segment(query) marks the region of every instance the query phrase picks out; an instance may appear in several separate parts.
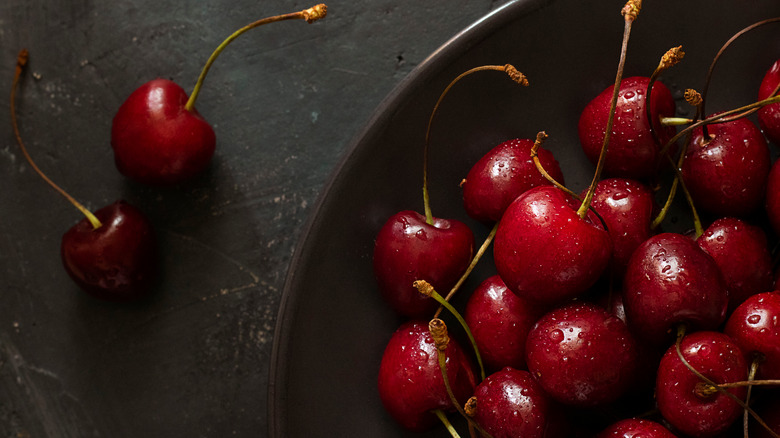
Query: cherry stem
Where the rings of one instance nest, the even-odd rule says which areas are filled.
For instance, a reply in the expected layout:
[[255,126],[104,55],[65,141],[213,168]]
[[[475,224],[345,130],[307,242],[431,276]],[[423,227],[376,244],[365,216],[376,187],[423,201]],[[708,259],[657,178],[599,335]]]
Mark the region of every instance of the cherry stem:
[[27,49],[22,49],[18,54],[15,73],[10,96],[10,113],[14,134],[18,144],[25,158],[30,165],[42,179],[63,196],[73,205],[84,214],[91,224],[93,229],[97,229],[103,225],[98,218],[90,211],[69,194],[56,184],[42,172],[30,156],[22,139],[18,125],[16,113],[15,99],[17,87],[22,73],[27,63],[29,56]]
[[486,434],[474,421],[467,413],[456,398],[450,384],[446,367],[446,356],[445,351],[450,341],[446,324],[440,318],[434,318],[428,323],[429,331],[434,341],[434,344],[437,350],[437,357],[439,366],[447,393],[452,403],[460,414],[467,420],[469,424],[474,426],[481,432]]
[[[445,298],[445,301],[449,302],[450,300],[459,289],[468,277],[484,254],[494,238],[499,224],[495,223],[493,227],[483,243],[477,251],[469,265],[457,282],[449,292]],[[440,305],[433,317],[438,317],[443,309]]]
[[[723,53],[734,41],[744,34],[763,25],[780,21],[780,17],[776,17],[757,22],[744,28],[735,34],[723,45],[714,58],[708,70],[703,88],[701,93],[702,97],[702,101],[699,107],[699,114],[702,118],[706,114],[705,109],[705,100],[707,92],[715,66]],[[704,138],[708,138],[708,132],[706,124],[702,129],[703,129]]]
[[503,65],[487,65],[476,67],[462,73],[449,83],[439,97],[430,116],[426,130],[424,147],[423,168],[423,196],[426,221],[429,225],[433,225],[433,217],[430,206],[430,202],[428,188],[428,155],[431,126],[435,115],[442,101],[452,87],[463,78],[473,73],[484,71],[497,71],[504,72],[515,82],[524,86],[528,86],[528,81],[524,74],[520,72],[513,66],[509,64]]
[[453,438],[460,438],[460,436],[449,421],[444,413],[441,409],[436,409],[432,411],[439,419]]
[[[413,287],[417,288],[420,293],[434,299],[447,309],[458,321],[466,333],[468,337],[476,356],[480,371],[481,378],[484,380],[486,375],[481,356],[475,340],[471,331],[461,314],[435,290],[431,284],[424,280],[418,280],[413,283]],[[436,316],[434,319],[438,319]]]
[[[681,343],[686,331],[684,324],[677,327],[677,339],[675,343],[676,354],[684,366],[701,380],[700,384],[696,388],[696,393],[704,397],[711,396],[715,392],[709,392],[710,388],[730,398],[734,401],[748,413],[755,418],[757,422],[769,432],[774,438],[780,438],[780,436],[771,429],[757,413],[744,402],[735,395],[702,374],[691,365],[686,359],[682,353],[681,348]],[[752,384],[755,384],[759,381],[753,381]]]
[[[672,67],[681,61],[685,54],[682,50],[682,46],[678,46],[670,49],[663,55],[659,63],[659,64],[650,77],[649,80],[646,92],[646,100],[645,111],[649,126],[649,130],[655,144],[659,144],[660,140],[655,130],[654,123],[651,112],[651,95],[653,86],[658,76],[664,71]],[[679,120],[675,120],[677,123]]]
[[633,22],[641,8],[641,0],[629,0],[621,10],[624,17],[624,29],[619,62],[610,106],[610,110],[602,146],[593,179],[583,200],[577,212],[580,218],[584,219],[593,197],[597,184],[600,179],[603,169],[615,115],[615,111],[624,69],[628,43]]
[[233,33],[217,47],[208,59],[201,72],[198,78],[195,86],[185,106],[186,111],[192,111],[201,88],[207,74],[215,60],[230,43],[248,30],[267,24],[280,21],[296,19],[302,19],[311,23],[326,16],[327,10],[326,4],[319,4],[310,8],[301,11],[264,18],[243,27]]
[[[760,360],[757,356],[751,363],[748,376],[748,381],[751,381],[755,380],[755,376],[760,362]],[[743,437],[748,438],[749,434],[749,413],[746,411],[744,411],[743,416]],[[752,393],[753,385],[748,385],[745,403],[749,405]]]

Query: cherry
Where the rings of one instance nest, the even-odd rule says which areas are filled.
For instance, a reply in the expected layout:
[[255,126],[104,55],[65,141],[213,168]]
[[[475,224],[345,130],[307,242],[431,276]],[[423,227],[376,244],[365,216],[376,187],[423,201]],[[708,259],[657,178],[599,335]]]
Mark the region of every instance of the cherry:
[[447,291],[454,286],[471,261],[473,253],[474,241],[473,233],[466,225],[459,221],[434,218],[432,225],[427,223],[425,216],[413,211],[406,210],[395,214],[384,224],[377,235],[373,255],[374,272],[380,290],[385,300],[396,312],[412,318],[429,316],[437,306],[436,301],[419,293],[413,285],[414,281],[423,279],[430,283],[436,290]]
[[622,278],[629,260],[635,249],[653,234],[652,225],[654,214],[657,208],[652,191],[645,185],[635,180],[620,178],[611,178],[599,181],[596,187],[591,205],[599,214],[606,224],[613,247],[610,265],[615,278]]
[[712,223],[697,240],[697,244],[706,252],[711,255],[720,269],[727,286],[729,298],[729,312],[735,309],[739,304],[752,295],[770,290],[773,284],[772,261],[764,231],[758,227],[736,218],[721,218]]
[[[470,170],[462,184],[464,207],[469,216],[482,222],[495,222],[499,220],[510,203],[518,196],[530,188],[540,185],[549,185],[550,183],[537,169],[531,157],[531,151],[535,142],[528,139],[513,139],[500,144],[483,156]],[[540,148],[537,153],[543,168],[557,181],[563,184],[564,179],[558,163],[551,152]]]
[[550,415],[549,411],[552,407],[545,392],[527,371],[518,370],[511,367],[507,367],[490,375],[476,387],[473,398],[469,402],[473,411],[472,417],[482,428],[495,438],[510,438],[514,437],[533,438],[545,438]]
[[682,165],[682,173],[685,184],[697,208],[719,216],[748,216],[761,206],[771,162],[767,143],[757,126],[745,117],[728,122],[707,125],[709,137],[704,139],[702,127],[695,129]]
[[118,201],[93,213],[104,224],[95,230],[86,217],[71,228],[63,235],[61,247],[62,260],[68,274],[83,290],[97,298],[114,301],[126,301],[138,299],[146,295],[151,291],[157,268],[156,251],[157,245],[154,231],[150,222],[140,210],[123,201]]
[[498,370],[508,366],[518,369],[525,369],[525,344],[528,333],[534,324],[544,312],[539,306],[517,296],[509,290],[499,276],[495,275],[483,281],[472,294],[468,301],[463,316],[473,335],[484,363],[489,369]]
[[635,375],[637,352],[636,342],[623,321],[598,306],[588,303],[573,303],[551,311],[541,318],[530,331],[526,345],[526,357],[529,371],[551,397],[565,404],[581,406],[597,406],[616,400],[627,390]]
[[661,233],[650,238],[637,248],[629,262],[624,280],[624,303],[628,324],[637,335],[656,345],[661,345],[670,338],[670,332],[681,323],[693,329],[709,330],[717,328],[725,319],[728,303],[727,289],[720,270],[712,257],[706,253],[690,238],[674,233]]
[[510,290],[523,298],[542,303],[554,303],[578,296],[592,286],[607,267],[611,253],[611,244],[609,235],[592,211],[580,218],[577,210],[579,205],[574,199],[556,187],[544,185],[533,188],[518,197],[508,208],[498,224],[494,245],[494,258],[497,271]]
[[736,308],[727,321],[724,332],[731,337],[746,355],[747,360],[751,362],[755,359],[759,360],[757,376],[764,379],[780,379],[780,293],[776,292],[764,292],[751,296]]
[[[412,431],[424,431],[431,428],[437,421],[432,410],[451,411],[455,409],[447,392],[438,360],[438,353],[427,324],[421,321],[408,321],[400,326],[393,334],[384,351],[379,370],[378,381],[379,394],[384,407],[397,422],[405,428]],[[473,392],[476,383],[473,365],[453,338],[445,349],[447,375],[455,397],[462,405]]]
[[261,19],[240,29],[228,37],[212,54],[205,65],[189,99],[181,87],[167,79],[155,79],[144,84],[134,91],[120,107],[112,122],[111,142],[118,170],[127,177],[141,183],[155,185],[174,185],[190,179],[204,171],[210,162],[216,146],[216,138],[212,128],[194,107],[201,86],[209,69],[217,57],[231,41],[250,29],[272,22],[293,19],[303,19],[310,23],[326,15],[326,6],[322,4],[298,12]]
[[28,52],[23,49],[19,54],[11,95],[10,112],[14,134],[25,158],[36,173],[84,214],[85,218],[72,227],[63,235],[60,253],[67,273],[81,289],[97,298],[114,301],[127,301],[140,298],[150,293],[157,273],[157,243],[152,225],[142,212],[124,201],[119,201],[92,213],[70,195],[48,178],[33,161],[24,144],[18,126],[15,108],[15,95],[18,82],[28,59]]
[[[611,138],[603,171],[610,176],[643,179],[655,174],[660,158],[659,154],[661,146],[671,139],[675,132],[675,128],[661,126],[661,118],[673,116],[675,111],[675,104],[670,91],[664,84],[657,82],[653,84],[650,105],[653,127],[662,144],[657,144],[654,139],[646,115],[647,96],[646,91],[649,84],[649,77],[629,77],[621,81]],[[578,132],[582,148],[589,160],[595,164],[598,160],[605,134],[613,89],[610,85],[586,105],[579,119]]]
[[[780,146],[780,103],[775,103],[763,107],[758,110],[758,119],[760,127],[769,139],[769,140]],[[771,96],[780,82],[780,60],[777,60],[769,69],[766,73],[760,85],[758,96],[759,101],[765,99]]]
[[676,438],[676,436],[661,424],[650,420],[634,418],[620,420],[614,423],[598,434],[597,438]]
[[[695,437],[710,437],[725,431],[742,413],[743,409],[737,402],[721,392],[709,390],[708,384],[687,368],[677,353],[677,346],[671,346],[664,355],[659,366],[656,384],[656,396],[658,409],[666,420],[675,428],[688,435]],[[681,340],[680,349],[682,355],[691,367],[716,384],[744,381],[747,377],[747,366],[742,352],[734,341],[725,334],[711,331],[702,331],[687,335]],[[745,398],[745,386],[726,389],[741,400]]]

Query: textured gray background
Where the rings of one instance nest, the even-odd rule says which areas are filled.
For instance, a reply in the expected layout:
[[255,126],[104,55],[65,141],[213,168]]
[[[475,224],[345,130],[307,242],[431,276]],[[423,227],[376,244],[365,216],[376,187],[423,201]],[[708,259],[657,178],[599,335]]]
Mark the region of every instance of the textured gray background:
[[122,197],[143,209],[157,226],[162,252],[163,281],[157,293],[146,301],[129,305],[106,304],[84,295],[67,279],[58,255],[60,237],[81,215],[34,174],[17,149],[10,127],[7,103],[0,107],[0,437],[134,437],[265,436],[267,428],[266,387],[275,320],[285,275],[302,227],[333,167],[384,96],[424,58],[458,31],[506,1],[456,0],[331,1],[327,18],[319,23],[288,22],[257,29],[235,41],[213,66],[196,107],[214,127],[218,138],[215,158],[207,174],[180,188],[154,189],[129,182],[116,171],[109,143],[111,118],[122,101],[140,84],[158,76],[173,79],[189,92],[206,58],[223,38],[253,19],[312,6],[298,1],[185,1],[5,0],[0,6],[0,90],[10,90],[16,53],[27,46],[32,56],[19,93],[19,120],[29,151],[48,175],[93,210]]

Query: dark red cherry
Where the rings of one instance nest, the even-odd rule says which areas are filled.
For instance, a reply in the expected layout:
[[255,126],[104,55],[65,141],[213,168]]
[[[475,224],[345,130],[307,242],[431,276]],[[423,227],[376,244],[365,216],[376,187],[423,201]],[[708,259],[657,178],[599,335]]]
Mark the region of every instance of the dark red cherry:
[[174,82],[164,79],[155,79],[144,84],[134,91],[120,107],[112,122],[111,141],[116,165],[119,171],[129,178],[141,183],[155,185],[171,185],[183,182],[202,172],[209,164],[215,150],[216,140],[213,129],[194,107],[191,112],[185,109],[188,97],[185,91]]
[[765,139],[756,125],[745,117],[729,122],[708,125],[709,138],[704,138],[702,128],[695,129],[681,169],[684,180],[697,208],[719,216],[748,216],[761,206],[764,196],[765,187],[771,164],[769,150]]
[[474,237],[470,229],[458,220],[434,219],[433,225],[426,223],[425,216],[413,211],[406,210],[393,215],[383,226],[377,235],[373,256],[374,272],[382,295],[391,307],[400,314],[410,317],[430,317],[438,304],[431,298],[422,295],[412,284],[417,280],[427,280],[439,293],[446,294],[453,287],[470,263],[473,255]]
[[635,180],[620,178],[611,178],[599,181],[595,190],[591,205],[600,215],[606,224],[613,247],[611,262],[612,271],[616,278],[622,278],[628,261],[636,248],[654,233],[651,227],[657,206],[652,191],[645,185]]
[[[429,332],[427,323],[420,321],[410,321],[401,325],[392,336],[385,349],[379,369],[378,382],[379,395],[385,408],[396,421],[406,429],[414,431],[426,431],[438,422],[432,410],[454,411],[455,409],[446,390],[438,360],[438,354],[432,337]],[[473,365],[454,339],[451,339],[446,349],[446,368],[449,381],[456,399],[463,405],[473,392],[476,382]]]
[[[724,431],[744,412],[739,404],[726,395],[719,392],[710,393],[706,391],[703,381],[686,367],[678,356],[675,345],[667,350],[660,363],[656,382],[656,397],[658,409],[667,421],[676,429],[693,437],[712,437]],[[682,355],[693,368],[716,384],[744,381],[747,377],[747,365],[739,348],[726,334],[710,331],[703,331],[686,335],[681,342]],[[744,400],[746,391],[745,386],[727,389],[738,398]]]
[[757,377],[761,379],[780,379],[780,293],[776,291],[760,293],[747,298],[730,316],[725,327],[724,332],[731,337],[746,355],[749,362],[758,357],[760,361]]
[[[765,106],[758,110],[758,118],[760,127],[769,139],[769,140],[780,146],[780,103],[777,103]],[[766,73],[760,85],[757,99],[762,100],[771,96],[777,86],[780,82],[780,60],[777,60]]]
[[538,305],[517,296],[509,290],[499,276],[495,275],[482,282],[472,294],[468,301],[463,316],[472,333],[485,366],[492,370],[498,370],[508,366],[518,369],[525,369],[525,346],[527,335],[531,328],[544,312]]
[[523,298],[542,303],[556,303],[578,296],[592,286],[607,267],[611,253],[611,244],[609,236],[597,217],[590,211],[581,219],[576,212],[580,203],[554,186],[539,186],[527,191],[511,203],[499,223],[494,242],[494,258],[498,273],[509,289]]
[[[537,169],[531,157],[531,150],[535,142],[527,139],[513,139],[500,144],[487,153],[472,167],[462,185],[465,211],[473,218],[485,222],[495,222],[499,220],[506,209],[515,198],[532,187],[551,184]],[[557,181],[564,185],[563,175],[558,164],[551,152],[539,147],[538,156],[544,170]]]
[[63,236],[61,246],[61,255],[65,269],[78,286],[88,293],[100,299],[115,301],[126,301],[138,299],[147,295],[151,292],[157,271],[157,247],[155,234],[151,223],[141,211],[124,201],[118,201],[95,212],[102,225],[95,230],[86,217],[69,229]]
[[547,424],[551,407],[546,394],[528,372],[507,367],[490,375],[477,386],[474,395],[476,399],[476,408],[473,419],[494,438],[511,438],[515,437],[532,438],[542,438],[546,436]]
[[676,436],[661,424],[650,420],[633,418],[618,421],[609,426],[598,435],[597,438],[676,438]]
[[698,245],[713,258],[720,269],[727,286],[729,298],[729,312],[734,310],[739,304],[752,295],[770,290],[773,284],[772,261],[768,246],[766,235],[762,229],[737,218],[721,218],[712,223],[697,240]]
[[772,228],[776,234],[780,235],[780,160],[776,160],[772,166],[770,172],[767,182],[765,204],[766,212]]
[[629,262],[624,280],[624,305],[628,324],[637,335],[656,345],[664,345],[674,338],[673,330],[680,325],[686,325],[692,330],[697,329],[708,330],[717,328],[725,319],[728,303],[728,293],[720,270],[712,257],[706,253],[690,238],[677,233],[662,233],[652,237],[637,248]]
[[[646,116],[647,97],[646,92],[650,78],[642,77],[629,77],[621,81],[611,136],[608,148],[604,171],[606,175],[638,179],[644,179],[656,173],[660,149],[675,133],[675,128],[661,126],[661,118],[674,116],[675,110],[675,103],[669,90],[664,84],[656,81],[653,85],[650,106],[653,126],[662,144],[656,144],[649,129],[650,124]],[[613,86],[609,86],[590,102],[584,109],[580,117],[578,127],[579,137],[583,150],[590,161],[595,164],[600,154],[606,130],[613,90]]]
[[595,406],[614,401],[626,392],[635,375],[637,352],[636,342],[623,321],[600,307],[589,303],[573,303],[549,312],[538,321],[529,334],[526,346],[526,358],[529,371],[551,397],[562,403],[581,406]]

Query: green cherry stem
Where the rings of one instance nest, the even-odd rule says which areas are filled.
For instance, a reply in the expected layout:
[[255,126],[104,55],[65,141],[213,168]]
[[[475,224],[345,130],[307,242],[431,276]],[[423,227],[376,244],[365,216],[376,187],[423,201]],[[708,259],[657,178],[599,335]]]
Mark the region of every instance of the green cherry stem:
[[472,68],[462,73],[452,80],[440,95],[430,115],[426,130],[423,154],[423,198],[426,221],[429,225],[433,225],[433,217],[430,205],[430,201],[428,187],[428,155],[431,126],[435,115],[443,99],[454,85],[463,78],[477,72],[484,71],[498,71],[506,73],[514,82],[524,86],[528,86],[528,81],[524,74],[520,72],[513,66],[509,64],[503,65],[485,65]]
[[74,206],[85,215],[94,229],[101,228],[102,224],[98,218],[90,211],[64,190],[52,181],[48,176],[43,173],[30,156],[22,139],[18,125],[15,102],[16,98],[16,91],[21,76],[26,66],[29,56],[27,49],[22,49],[18,54],[15,73],[10,96],[10,113],[13,130],[15,136],[18,144],[26,160],[39,176],[54,189],[67,199]]
[[214,51],[208,59],[201,72],[198,78],[195,86],[185,106],[186,111],[192,111],[201,88],[207,74],[215,60],[230,43],[248,30],[267,24],[280,21],[297,19],[301,19],[311,23],[324,17],[327,12],[327,6],[324,4],[319,4],[310,8],[301,11],[274,16],[261,19],[245,26],[236,31],[223,41]]
[[442,423],[453,438],[460,438],[460,436],[446,416],[446,414],[440,409],[436,409],[432,411]]
[[621,10],[624,20],[624,29],[619,62],[616,75],[610,106],[610,110],[602,146],[593,179],[583,200],[577,212],[578,216],[584,219],[590,206],[597,185],[603,171],[607,151],[615,115],[615,111],[624,69],[628,43],[633,23],[641,9],[641,0],[629,0]]
[[[431,284],[424,280],[418,280],[413,283],[413,286],[422,294],[430,297],[434,299],[447,309],[458,321],[466,333],[475,353],[480,370],[481,377],[484,381],[486,375],[481,356],[475,340],[471,331],[461,314],[436,291]],[[438,320],[438,318],[434,318],[434,320]]]

